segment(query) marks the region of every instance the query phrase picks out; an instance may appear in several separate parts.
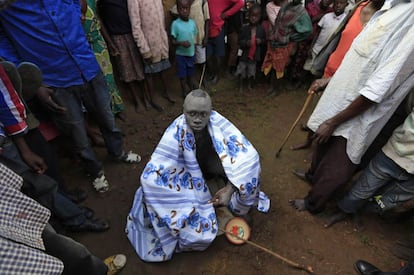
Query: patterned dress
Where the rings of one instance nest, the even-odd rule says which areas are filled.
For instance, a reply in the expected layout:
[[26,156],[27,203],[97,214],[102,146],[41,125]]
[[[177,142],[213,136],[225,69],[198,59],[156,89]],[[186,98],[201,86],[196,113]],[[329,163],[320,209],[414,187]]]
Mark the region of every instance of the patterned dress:
[[88,6],[85,21],[83,26],[89,42],[97,60],[105,77],[107,85],[111,95],[111,109],[114,115],[124,110],[124,105],[119,91],[117,87],[114,79],[112,65],[110,60],[109,53],[106,43],[100,32],[100,24],[98,19],[96,15],[96,5],[95,0],[86,0]]

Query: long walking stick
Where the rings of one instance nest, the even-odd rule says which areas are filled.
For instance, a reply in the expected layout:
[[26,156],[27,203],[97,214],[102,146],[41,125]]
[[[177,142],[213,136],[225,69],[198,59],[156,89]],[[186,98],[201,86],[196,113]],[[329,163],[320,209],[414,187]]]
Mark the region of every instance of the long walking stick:
[[311,101],[312,97],[314,94],[313,90],[312,92],[308,92],[308,95],[302,108],[299,114],[294,122],[291,127],[289,131],[285,137],[281,145],[276,154],[276,158],[278,158],[283,148],[290,136],[297,124],[302,117],[306,110],[308,106]]
[[307,266],[301,265],[286,258],[262,246],[253,242],[238,236],[238,235],[232,233],[232,232],[224,230],[220,228],[218,228],[219,230],[236,238],[245,242],[270,254],[277,258],[286,263],[290,266],[298,269],[306,271],[308,273],[313,274],[314,272],[312,267],[311,266]]

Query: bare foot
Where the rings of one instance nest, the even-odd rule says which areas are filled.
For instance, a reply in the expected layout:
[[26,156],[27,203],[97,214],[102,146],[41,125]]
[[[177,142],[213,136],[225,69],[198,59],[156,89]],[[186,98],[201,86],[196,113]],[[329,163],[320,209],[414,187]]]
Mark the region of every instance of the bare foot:
[[294,145],[289,148],[292,150],[297,150],[306,149],[310,147],[312,143],[312,141],[308,140],[305,142],[300,144]]
[[134,109],[135,107],[135,112],[137,113],[141,113],[145,111],[146,109],[143,104],[135,104]]
[[363,221],[362,222],[361,215],[357,213],[352,216],[353,228],[354,231],[359,231],[359,232],[364,230],[365,228]]
[[340,221],[345,220],[348,216],[349,215],[341,211],[339,211],[333,214],[329,217],[324,225],[325,228],[328,228]]
[[166,91],[168,90],[164,91],[164,96],[170,103],[174,104],[176,101],[171,98],[171,96],[170,96],[168,91]]
[[305,201],[302,199],[293,199],[289,200],[290,205],[295,209],[299,211],[305,211],[306,209],[305,205]]

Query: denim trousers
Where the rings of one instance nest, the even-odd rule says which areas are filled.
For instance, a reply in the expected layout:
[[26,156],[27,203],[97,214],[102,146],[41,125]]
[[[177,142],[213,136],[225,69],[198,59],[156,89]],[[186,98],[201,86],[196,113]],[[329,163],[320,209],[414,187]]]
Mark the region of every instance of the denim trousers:
[[85,108],[89,117],[93,118],[98,125],[102,134],[108,153],[112,156],[116,158],[121,156],[123,152],[123,144],[121,131],[115,126],[115,120],[110,107],[111,101],[110,94],[103,74],[100,71],[96,77],[82,85],[72,86],[65,88],[54,88],[53,100],[59,105],[68,109],[64,114],[53,112],[52,117],[58,129],[73,141],[73,146],[80,157],[85,169],[87,173],[94,177],[98,176],[103,170],[102,164],[96,157],[87,136],[84,120],[83,105]]
[[86,247],[70,238],[64,236],[57,233],[50,224],[47,224],[42,234],[42,238],[45,246],[45,251],[46,253],[59,259],[63,262],[64,266],[63,275],[106,275],[108,270],[108,269],[104,262],[91,253]]
[[346,213],[355,213],[369,201],[373,201],[380,212],[383,211],[388,210],[413,198],[414,198],[414,175],[409,173],[396,164],[393,160],[389,158],[380,150],[365,169],[356,181],[347,195],[338,202],[338,206]]

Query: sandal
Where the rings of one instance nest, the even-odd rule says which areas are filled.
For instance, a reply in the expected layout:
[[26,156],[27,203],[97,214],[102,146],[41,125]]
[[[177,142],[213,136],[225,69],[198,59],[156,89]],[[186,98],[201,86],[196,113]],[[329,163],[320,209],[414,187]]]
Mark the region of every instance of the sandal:
[[140,155],[136,154],[131,151],[128,152],[123,152],[123,154],[117,159],[120,161],[131,164],[139,163],[141,160],[141,159]]
[[113,255],[105,259],[104,262],[108,269],[107,274],[108,275],[112,275],[117,274],[126,264],[126,260],[127,262],[126,256],[122,254],[115,254],[117,255]]
[[93,186],[97,192],[102,193],[103,193],[109,190],[109,184],[106,178],[105,179],[105,175],[102,174],[101,176],[97,176],[92,183]]

